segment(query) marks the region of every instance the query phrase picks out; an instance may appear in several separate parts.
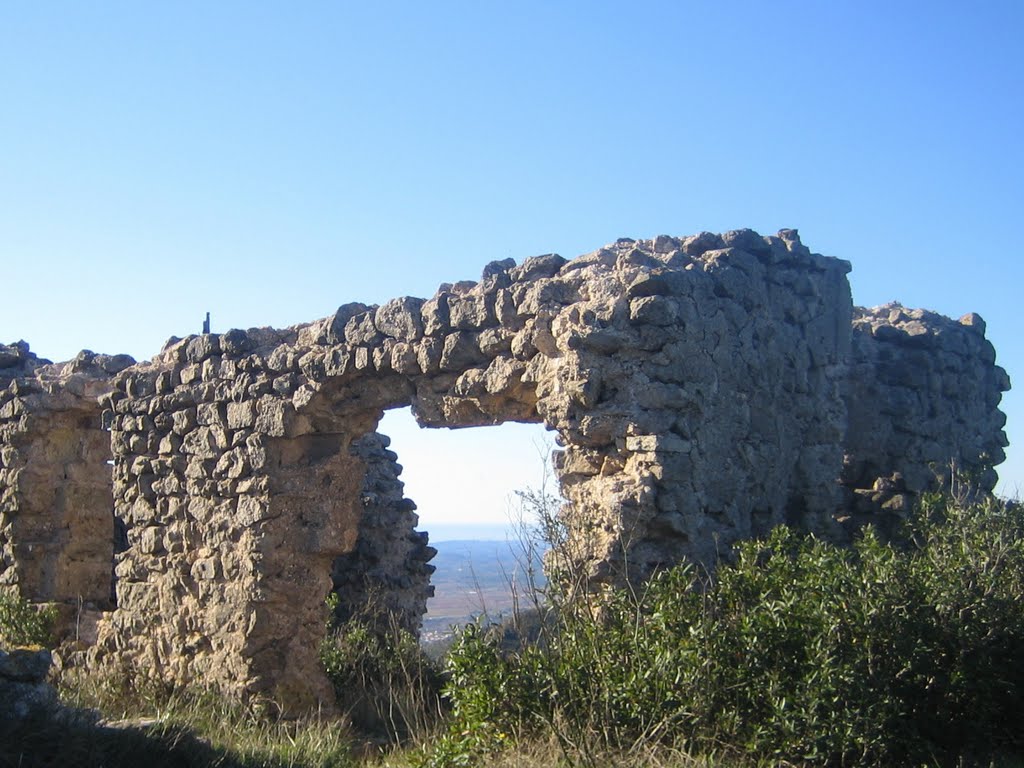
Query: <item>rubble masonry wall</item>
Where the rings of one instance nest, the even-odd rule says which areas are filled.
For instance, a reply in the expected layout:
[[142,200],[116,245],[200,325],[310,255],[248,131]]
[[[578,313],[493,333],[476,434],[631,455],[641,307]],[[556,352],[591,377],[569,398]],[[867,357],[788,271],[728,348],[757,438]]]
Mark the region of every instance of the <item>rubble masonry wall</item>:
[[[60,504],[24,492],[28,451],[46,451],[56,414],[83,413],[76,451],[95,457],[106,434],[112,481],[87,505],[112,528],[110,510],[125,539],[115,558],[116,606],[101,623],[92,658],[99,663],[132,664],[176,684],[202,681],[242,695],[264,695],[295,711],[333,700],[314,656],[323,631],[324,597],[334,589],[342,618],[360,610],[374,597],[416,629],[428,595],[431,550],[416,529],[415,506],[403,497],[396,456],[375,430],[385,409],[409,406],[422,426],[463,427],[517,421],[544,423],[564,446],[554,457],[576,558],[595,584],[640,577],[685,559],[712,565],[738,541],[784,522],[840,538],[836,519],[896,514],[910,496],[938,482],[933,468],[951,459],[973,470],[990,489],[1005,440],[998,400],[1009,384],[975,315],[958,322],[919,310],[853,308],[847,278],[849,263],[811,253],[792,229],[767,237],[744,231],[620,241],[569,262],[554,255],[488,264],[480,281],[445,284],[429,299],[402,297],[380,306],[345,304],[332,316],[293,328],[236,330],[173,340],[152,360],[95,376],[87,397],[70,394],[74,377],[63,368],[50,395],[67,403],[33,402],[34,423],[6,406],[47,377],[25,368],[5,390],[1,444],[5,582],[36,598],[22,551],[21,519],[61,521]],[[79,480],[65,452],[53,460],[30,463],[55,486]],[[99,429],[84,424],[102,411]]]

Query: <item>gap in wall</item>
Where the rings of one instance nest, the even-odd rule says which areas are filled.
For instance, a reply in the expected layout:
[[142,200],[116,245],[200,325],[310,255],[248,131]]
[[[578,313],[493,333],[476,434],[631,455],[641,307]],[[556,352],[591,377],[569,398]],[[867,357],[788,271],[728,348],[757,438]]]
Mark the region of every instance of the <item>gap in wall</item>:
[[421,639],[428,648],[450,638],[450,628],[486,614],[488,621],[509,617],[516,599],[525,601],[531,579],[542,583],[538,550],[534,551],[533,576],[528,575],[523,536],[535,522],[515,492],[545,487],[546,492],[557,495],[557,482],[551,469],[551,452],[555,449],[554,434],[541,424],[508,423],[495,426],[456,429],[419,427],[408,408],[388,410],[376,430],[392,439],[390,447],[398,456],[405,496],[417,504],[418,530],[429,532],[431,546],[439,550],[432,563],[437,568],[431,579],[436,595],[428,601]]

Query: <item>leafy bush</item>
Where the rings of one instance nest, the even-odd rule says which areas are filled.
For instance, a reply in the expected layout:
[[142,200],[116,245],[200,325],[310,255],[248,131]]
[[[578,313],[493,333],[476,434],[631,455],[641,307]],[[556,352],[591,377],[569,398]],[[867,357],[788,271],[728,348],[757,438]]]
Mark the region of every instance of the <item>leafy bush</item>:
[[421,736],[432,730],[443,712],[440,694],[443,682],[439,666],[422,651],[416,637],[399,626],[398,622],[375,615],[351,618],[339,626],[332,626],[320,649],[321,662],[334,687],[338,701],[356,728],[371,736],[382,737],[394,743]]
[[685,565],[659,575],[640,591],[617,590],[591,604],[554,583],[547,589],[545,606],[555,619],[544,622],[539,642],[514,652],[501,651],[498,635],[475,626],[465,629],[450,655],[447,694],[454,709],[454,721],[426,764],[469,765],[524,738],[556,737],[569,761],[597,764],[600,752],[655,741],[713,753],[726,743],[756,759],[840,765],[946,764],[1024,752],[1024,511],[992,501],[968,505],[938,496],[924,499],[901,546],[884,544],[868,529],[853,547],[844,549],[779,527],[766,540],[739,545],[735,564],[721,567],[713,583],[700,583]]
[[54,607],[38,608],[26,600],[8,593],[0,592],[0,646],[10,647],[15,646],[42,646],[51,647],[53,642],[52,634],[56,613]]

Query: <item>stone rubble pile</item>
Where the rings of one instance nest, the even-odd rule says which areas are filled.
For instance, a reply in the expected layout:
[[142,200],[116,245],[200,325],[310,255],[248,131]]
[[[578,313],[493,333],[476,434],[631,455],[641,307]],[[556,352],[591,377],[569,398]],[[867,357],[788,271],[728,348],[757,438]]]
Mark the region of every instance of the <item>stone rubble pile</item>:
[[[177,685],[198,681],[245,695],[270,697],[289,711],[331,704],[332,693],[315,660],[325,620],[324,596],[334,589],[341,619],[376,603],[397,611],[404,626],[416,630],[428,595],[431,549],[416,528],[415,505],[404,499],[395,455],[375,429],[385,409],[409,406],[423,426],[462,427],[517,421],[544,423],[565,447],[554,456],[572,540],[567,554],[597,584],[644,578],[656,569],[688,559],[711,566],[737,542],[786,521],[831,538],[846,535],[836,520],[880,520],[904,513],[913,496],[942,482],[942,467],[953,461],[990,490],[1005,441],[997,402],[1009,385],[975,314],[956,322],[921,310],[853,308],[845,261],[813,254],[790,229],[769,237],[743,230],[678,238],[624,239],[569,262],[554,254],[488,264],[479,282],[444,283],[430,299],[401,297],[379,306],[347,303],[329,318],[281,330],[265,328],[172,339],[154,359],[126,367],[92,358],[54,380],[94,398],[80,412],[103,421],[64,431],[113,461],[112,507],[122,541],[115,556],[116,606],[100,623],[94,663],[130,664]],[[48,440],[32,429],[0,433],[6,461]],[[3,475],[5,525],[31,508],[14,475]],[[61,462],[38,465],[65,495],[78,480]],[[5,571],[24,569],[15,530]],[[28,387],[47,376],[39,367],[17,379]],[[35,600],[32,583],[7,577]],[[52,419],[49,406],[38,402],[31,410]]]

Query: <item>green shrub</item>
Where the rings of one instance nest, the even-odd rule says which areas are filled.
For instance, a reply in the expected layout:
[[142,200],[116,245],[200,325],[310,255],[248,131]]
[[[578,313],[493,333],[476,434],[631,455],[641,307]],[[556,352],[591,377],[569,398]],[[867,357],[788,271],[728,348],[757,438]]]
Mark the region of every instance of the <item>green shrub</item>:
[[618,590],[591,604],[555,584],[546,591],[546,609],[553,614],[536,644],[510,653],[501,651],[498,636],[475,626],[465,629],[449,656],[450,683],[446,691],[454,710],[454,721],[426,764],[468,765],[523,738],[556,738],[569,761],[596,764],[600,752],[656,741],[706,752],[730,745],[753,759],[839,765],[949,764],[1024,752],[1024,512],[1018,507],[989,502],[968,505],[929,496],[908,528],[905,546],[885,545],[868,529],[852,548],[840,548],[780,527],[765,540],[740,545],[734,565],[720,567],[714,583],[698,583],[686,566],[660,574],[640,591]]
[[5,592],[0,592],[0,646],[8,647],[23,646],[37,646],[53,647],[53,629],[57,611],[52,606],[38,608],[28,601]]
[[399,626],[398,622],[377,616],[353,617],[339,626],[330,625],[329,632],[320,649],[320,660],[334,687],[339,704],[350,718],[354,726],[367,735],[397,743],[413,738],[421,738],[433,730],[443,711],[440,695],[443,680],[439,666],[422,651],[416,637]]

